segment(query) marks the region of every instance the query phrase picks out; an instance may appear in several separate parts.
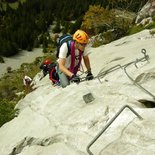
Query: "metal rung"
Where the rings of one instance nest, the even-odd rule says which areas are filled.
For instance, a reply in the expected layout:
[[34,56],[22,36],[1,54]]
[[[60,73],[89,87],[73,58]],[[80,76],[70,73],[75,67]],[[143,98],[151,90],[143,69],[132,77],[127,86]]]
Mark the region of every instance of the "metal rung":
[[108,124],[107,122],[107,124],[95,137],[88,145],[86,149],[89,155],[93,155],[93,154],[90,150],[90,148],[95,142],[103,133],[103,132],[107,131],[106,130],[114,121],[120,114],[125,108],[129,108],[139,119],[143,119],[135,110],[128,105],[126,105],[122,107],[116,114],[109,122]]
[[128,73],[126,69],[128,66],[128,65],[124,67],[124,71],[127,76],[133,83],[135,85],[138,87],[146,93],[152,97],[155,102],[155,95],[154,95],[149,91],[142,86],[131,77]]
[[104,72],[102,68],[96,77],[97,79],[98,77],[99,82],[102,83],[100,79],[107,75],[107,74],[112,72],[116,70],[125,68],[130,65],[134,64],[136,68],[138,68],[137,65],[138,62],[142,62],[150,60],[149,59],[149,57],[146,53],[146,49],[142,49],[141,52],[141,53],[145,55],[141,58],[139,59],[137,59],[134,61],[128,63],[124,65],[121,65],[119,64],[112,67],[107,70],[106,69]]

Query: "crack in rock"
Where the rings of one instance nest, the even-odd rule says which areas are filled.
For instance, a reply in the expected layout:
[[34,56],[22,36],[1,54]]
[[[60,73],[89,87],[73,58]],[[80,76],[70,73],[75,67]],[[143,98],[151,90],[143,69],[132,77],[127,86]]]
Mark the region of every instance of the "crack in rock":
[[52,137],[40,139],[40,138],[29,137],[25,137],[24,139],[19,142],[19,144],[18,144],[14,147],[12,151],[9,155],[15,155],[21,153],[23,149],[27,146],[39,145],[40,146],[46,146],[59,142],[63,141],[67,138],[65,136],[61,134],[59,134],[52,136]]

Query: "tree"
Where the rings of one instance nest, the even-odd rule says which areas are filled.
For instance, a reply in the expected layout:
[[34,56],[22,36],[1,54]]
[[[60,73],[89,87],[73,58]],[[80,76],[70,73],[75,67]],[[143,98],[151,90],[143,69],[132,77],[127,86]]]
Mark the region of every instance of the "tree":
[[0,52],[1,50],[1,55],[4,56],[8,57],[13,55],[17,53],[18,51],[16,44],[10,41],[2,41],[1,43]]
[[83,18],[82,27],[85,29],[90,31],[94,33],[98,33],[98,32],[101,27],[105,29],[105,30],[110,27],[111,27],[111,25],[113,21],[113,17],[111,13],[108,9],[104,9],[104,8],[99,6],[98,4],[97,6],[93,5],[95,6],[90,6],[88,11],[85,14]]
[[60,20],[57,20],[56,26],[53,28],[53,32],[55,33],[59,33],[61,31],[60,24]]

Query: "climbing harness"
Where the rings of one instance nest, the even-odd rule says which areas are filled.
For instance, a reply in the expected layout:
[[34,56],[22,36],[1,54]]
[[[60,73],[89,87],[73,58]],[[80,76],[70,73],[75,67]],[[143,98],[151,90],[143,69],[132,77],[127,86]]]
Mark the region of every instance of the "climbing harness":
[[138,118],[142,120],[143,118],[132,108],[128,105],[126,105],[122,107],[116,114],[106,125],[94,138],[88,145],[86,149],[89,155],[93,155],[93,154],[90,150],[90,148],[96,141],[106,130],[114,121],[121,113],[125,108],[129,108]]

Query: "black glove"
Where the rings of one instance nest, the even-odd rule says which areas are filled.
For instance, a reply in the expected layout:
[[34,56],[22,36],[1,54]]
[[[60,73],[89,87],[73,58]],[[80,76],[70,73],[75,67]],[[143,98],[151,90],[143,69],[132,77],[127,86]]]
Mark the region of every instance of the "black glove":
[[86,77],[86,80],[92,80],[94,78],[92,73],[90,72],[89,72]]
[[78,76],[74,75],[72,76],[70,81],[73,82],[74,82],[78,84],[80,82],[80,78]]

